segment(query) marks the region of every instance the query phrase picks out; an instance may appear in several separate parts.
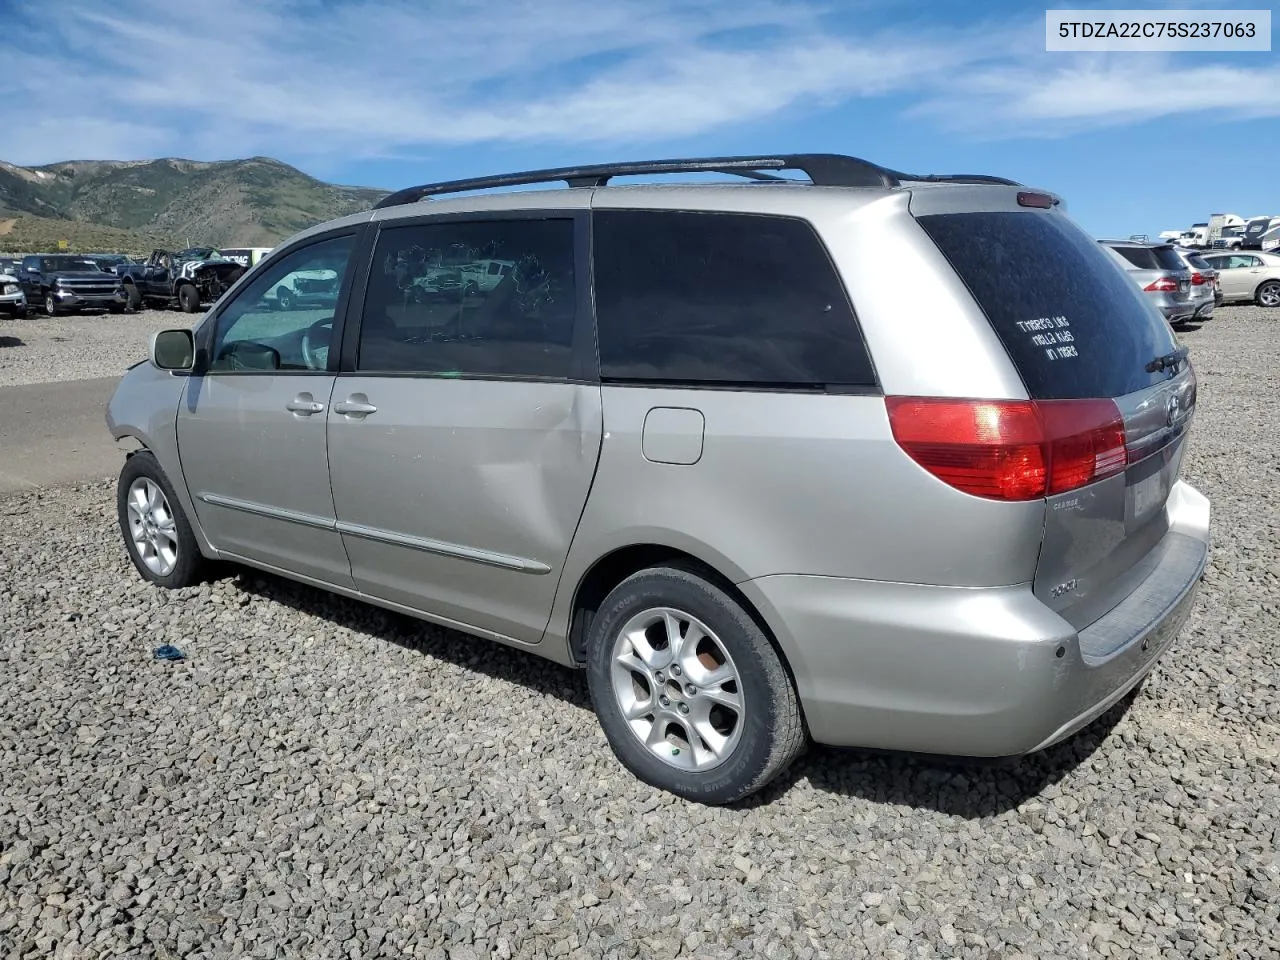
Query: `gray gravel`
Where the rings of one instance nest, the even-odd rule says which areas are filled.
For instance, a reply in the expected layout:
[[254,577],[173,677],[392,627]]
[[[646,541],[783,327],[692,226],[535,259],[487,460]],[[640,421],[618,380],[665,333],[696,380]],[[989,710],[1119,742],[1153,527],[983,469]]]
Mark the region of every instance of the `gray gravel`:
[[178,311],[145,310],[132,314],[114,315],[102,312],[55,317],[30,312],[23,320],[0,319],[0,387],[23,384],[45,383],[119,376],[131,365],[145,356],[151,334],[163,328],[191,325],[201,314],[188,315]]
[[[1236,308],[1187,335],[1201,378],[1201,412],[1185,474],[1215,501],[1215,552],[1205,589],[1183,637],[1131,703],[1064,745],[1006,768],[949,765],[815,748],[758,801],[734,810],[696,807],[637,783],[616,765],[590,712],[582,677],[531,657],[248,572],[171,595],[143,585],[128,565],[114,528],[109,485],[57,489],[0,501],[0,959],[34,957],[733,957],[1280,957],[1280,536],[1279,311]],[[187,661],[160,665],[149,654],[162,641],[182,645]]]

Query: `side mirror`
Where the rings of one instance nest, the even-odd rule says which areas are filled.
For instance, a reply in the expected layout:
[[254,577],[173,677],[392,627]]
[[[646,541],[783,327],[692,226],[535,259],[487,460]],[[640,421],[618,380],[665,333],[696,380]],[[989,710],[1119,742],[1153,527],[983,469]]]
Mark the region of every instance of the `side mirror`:
[[173,371],[190,371],[194,364],[194,337],[191,329],[179,328],[159,331],[151,337],[149,349],[149,357],[152,364],[159,369]]

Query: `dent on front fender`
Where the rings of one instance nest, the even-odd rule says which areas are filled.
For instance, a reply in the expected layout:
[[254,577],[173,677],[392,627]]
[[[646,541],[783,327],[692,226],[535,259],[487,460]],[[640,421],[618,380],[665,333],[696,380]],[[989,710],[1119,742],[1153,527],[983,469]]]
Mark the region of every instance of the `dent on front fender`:
[[113,438],[122,444],[122,452],[134,441],[151,452],[170,481],[191,525],[202,551],[209,556],[216,555],[199,524],[189,493],[179,454],[177,431],[177,415],[190,377],[160,370],[145,360],[132,367],[125,373],[109,401],[105,413],[106,425]]

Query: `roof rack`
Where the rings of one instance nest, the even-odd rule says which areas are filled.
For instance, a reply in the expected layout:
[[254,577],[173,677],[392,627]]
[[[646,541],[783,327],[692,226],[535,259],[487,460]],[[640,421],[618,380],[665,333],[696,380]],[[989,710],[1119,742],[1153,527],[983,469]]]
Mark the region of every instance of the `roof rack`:
[[835,154],[783,154],[775,156],[755,157],[748,156],[640,161],[555,168],[425,184],[396,191],[380,201],[374,209],[404,205],[439,195],[522,185],[563,182],[572,187],[603,187],[614,177],[703,172],[729,174],[760,182],[793,182],[788,178],[767,171],[795,170],[806,175],[812,185],[821,186],[894,188],[905,182],[992,183],[1017,186],[1016,181],[981,175],[912,175],[898,172],[858,158]]

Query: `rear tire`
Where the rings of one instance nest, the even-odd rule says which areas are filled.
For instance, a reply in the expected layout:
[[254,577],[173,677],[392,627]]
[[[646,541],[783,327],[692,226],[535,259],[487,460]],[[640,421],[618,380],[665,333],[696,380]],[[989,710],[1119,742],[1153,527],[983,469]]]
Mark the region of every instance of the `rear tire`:
[[589,690],[601,725],[615,756],[640,780],[685,798],[707,804],[730,804],[759,790],[783,772],[805,746],[806,734],[794,686],[775,648],[752,616],[721,587],[688,570],[667,567],[642,570],[612,590],[592,619],[587,645]]
[[183,312],[190,314],[198,311],[200,306],[200,298],[199,293],[195,286],[191,284],[185,284],[179,288],[177,297],[180,308]]
[[1259,307],[1273,308],[1280,307],[1280,281],[1271,280],[1263,283],[1256,292],[1256,302]]
[[142,309],[143,305],[142,295],[134,284],[126,284],[124,287],[126,294],[126,309],[131,312],[136,312]]
[[152,453],[145,450],[128,457],[120,473],[117,492],[118,522],[130,560],[144,579],[167,589],[176,589],[196,584],[206,563],[187,518],[170,482]]
[[281,286],[276,292],[276,300],[280,309],[285,310],[290,310],[294,304],[295,298],[293,291],[286,287]]

